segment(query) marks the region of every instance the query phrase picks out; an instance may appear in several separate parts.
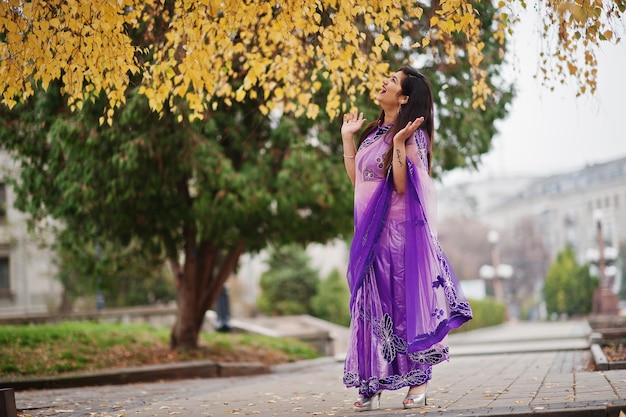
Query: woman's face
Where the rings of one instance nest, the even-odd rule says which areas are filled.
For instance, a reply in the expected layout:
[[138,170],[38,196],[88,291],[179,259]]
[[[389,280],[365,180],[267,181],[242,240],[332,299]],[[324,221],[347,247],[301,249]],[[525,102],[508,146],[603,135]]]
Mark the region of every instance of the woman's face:
[[398,109],[401,103],[405,103],[408,97],[402,94],[401,84],[406,75],[402,71],[398,71],[388,78],[383,80],[382,87],[376,98],[385,111],[396,110]]

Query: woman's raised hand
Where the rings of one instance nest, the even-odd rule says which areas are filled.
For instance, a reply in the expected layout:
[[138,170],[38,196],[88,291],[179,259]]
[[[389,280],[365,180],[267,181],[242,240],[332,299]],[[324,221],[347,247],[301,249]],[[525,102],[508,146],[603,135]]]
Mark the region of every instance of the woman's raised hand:
[[396,133],[393,139],[395,143],[403,143],[412,136],[419,127],[420,127],[424,120],[424,117],[419,117],[413,121],[409,121],[405,127]]
[[363,112],[359,113],[355,110],[347,114],[344,114],[343,119],[343,123],[341,129],[341,135],[355,135],[361,128],[366,120],[363,117]]

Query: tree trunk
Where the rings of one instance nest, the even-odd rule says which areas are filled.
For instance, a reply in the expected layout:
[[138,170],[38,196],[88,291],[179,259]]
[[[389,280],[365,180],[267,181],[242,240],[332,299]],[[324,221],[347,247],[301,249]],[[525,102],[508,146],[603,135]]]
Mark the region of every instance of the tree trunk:
[[62,315],[72,313],[74,305],[74,302],[65,289],[64,288],[61,297],[61,301],[58,308],[58,313]]
[[[232,274],[245,247],[244,241],[240,241],[232,248],[227,249],[219,248],[205,242],[198,244],[188,245],[185,251],[185,265],[177,276],[177,318],[171,334],[170,345],[172,349],[196,349],[198,345],[198,338],[204,319],[207,310],[215,303],[226,280]],[[173,260],[173,265],[178,265]]]

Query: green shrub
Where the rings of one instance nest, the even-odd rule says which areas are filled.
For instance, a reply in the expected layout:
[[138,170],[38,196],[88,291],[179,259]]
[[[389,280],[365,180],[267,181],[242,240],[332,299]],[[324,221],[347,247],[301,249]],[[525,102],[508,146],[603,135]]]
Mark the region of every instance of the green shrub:
[[318,282],[317,293],[311,300],[311,306],[313,311],[313,315],[324,320],[344,326],[349,326],[350,322],[350,315],[349,304],[350,296],[346,278],[335,268],[327,278]]
[[469,300],[473,314],[473,319],[466,323],[455,331],[464,331],[475,330],[480,328],[498,325],[504,323],[506,316],[506,308],[505,304],[498,302],[492,298],[488,298],[481,300]]
[[543,294],[546,304],[548,314],[554,314],[583,315],[591,312],[592,308],[593,293],[598,286],[598,278],[590,276],[589,269],[589,265],[578,265],[573,248],[568,246],[561,252],[557,255],[557,259],[551,266],[547,273],[543,289]]
[[261,275],[260,281],[261,293],[257,301],[257,306],[262,313],[275,316],[307,314],[311,314],[310,300],[316,294],[319,277],[318,273],[309,266],[309,257],[301,246],[294,245],[288,245],[274,248],[268,261],[269,269]]

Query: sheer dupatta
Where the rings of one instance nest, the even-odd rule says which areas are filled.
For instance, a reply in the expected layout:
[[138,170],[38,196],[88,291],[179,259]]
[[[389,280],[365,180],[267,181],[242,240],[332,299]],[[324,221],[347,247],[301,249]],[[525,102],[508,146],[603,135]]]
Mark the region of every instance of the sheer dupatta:
[[443,340],[449,331],[460,326],[472,318],[471,308],[461,289],[459,281],[437,239],[436,230],[429,220],[427,213],[428,202],[424,200],[425,188],[431,185],[429,181],[420,181],[417,167],[407,157],[409,186],[406,191],[405,254],[406,283],[407,331],[408,352],[422,351]]
[[[423,167],[415,165],[407,156],[407,188],[405,196],[405,252],[407,345],[408,353],[422,351],[443,340],[447,333],[472,318],[471,308],[462,292],[457,278],[439,244],[436,234],[433,203],[425,196],[433,190],[430,178],[420,179],[420,175],[427,175]],[[374,259],[374,250],[389,213],[394,187],[391,171],[389,171],[374,193],[367,207],[360,217],[355,220],[355,233],[350,252],[350,262],[348,266],[348,280],[351,292],[350,306],[352,310],[367,274],[370,273]],[[428,221],[433,218],[433,225]]]

